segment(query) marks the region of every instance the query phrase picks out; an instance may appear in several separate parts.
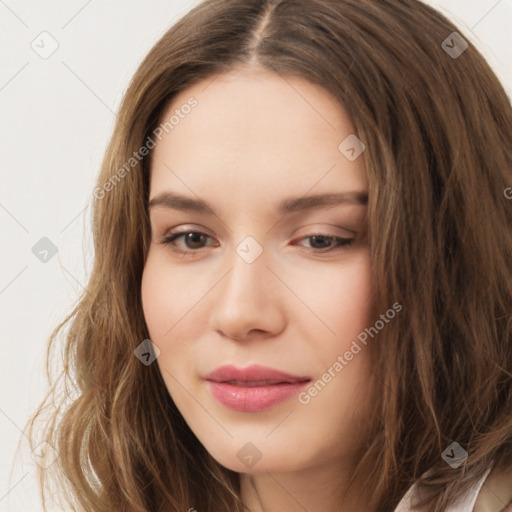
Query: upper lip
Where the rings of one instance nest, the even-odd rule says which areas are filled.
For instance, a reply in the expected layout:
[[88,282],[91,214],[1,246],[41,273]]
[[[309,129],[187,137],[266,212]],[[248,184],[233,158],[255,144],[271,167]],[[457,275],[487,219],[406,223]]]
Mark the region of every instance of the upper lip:
[[302,382],[311,380],[311,377],[294,375],[271,368],[258,365],[253,365],[243,368],[238,368],[232,365],[224,365],[214,370],[207,375],[204,379],[216,382],[228,382],[232,381],[239,382],[257,382],[261,381],[267,384],[290,383]]

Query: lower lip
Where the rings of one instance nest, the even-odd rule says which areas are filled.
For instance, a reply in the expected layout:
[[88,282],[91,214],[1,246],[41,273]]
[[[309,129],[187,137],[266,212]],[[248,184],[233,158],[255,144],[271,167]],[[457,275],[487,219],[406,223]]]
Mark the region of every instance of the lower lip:
[[213,396],[221,403],[225,406],[233,410],[245,412],[258,412],[269,408],[295,395],[297,395],[301,388],[307,385],[309,381],[249,387],[239,386],[221,382],[208,381]]

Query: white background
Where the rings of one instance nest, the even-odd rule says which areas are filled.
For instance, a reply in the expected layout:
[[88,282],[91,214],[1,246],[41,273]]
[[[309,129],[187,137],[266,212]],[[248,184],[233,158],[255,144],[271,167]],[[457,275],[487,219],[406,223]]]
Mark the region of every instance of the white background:
[[[45,349],[50,332],[69,310],[86,283],[92,255],[89,217],[92,191],[120,101],[131,77],[148,50],[178,18],[198,2],[189,0],[72,1],[0,0],[0,93],[1,119],[0,132],[2,185],[0,191],[0,223],[2,231],[0,277],[1,345],[0,371],[0,511],[41,511],[36,480],[36,467],[25,444],[22,429],[46,390]],[[450,17],[484,54],[512,97],[512,0],[439,0],[428,2]],[[30,46],[46,30],[58,43],[58,49],[48,59],[42,59]],[[36,258],[31,249],[43,237],[48,237],[58,248],[57,254],[45,263]],[[16,447],[21,438],[22,443],[16,456]]]

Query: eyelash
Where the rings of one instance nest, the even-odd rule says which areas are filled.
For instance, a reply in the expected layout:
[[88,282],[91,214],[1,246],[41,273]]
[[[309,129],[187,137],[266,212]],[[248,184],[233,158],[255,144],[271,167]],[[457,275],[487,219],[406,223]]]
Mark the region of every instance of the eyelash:
[[[192,256],[196,254],[202,249],[190,250],[185,251],[177,248],[173,241],[190,234],[203,235],[210,238],[207,234],[197,231],[184,231],[186,232],[171,233],[167,234],[161,239],[160,243],[168,247],[173,252],[185,257]],[[342,250],[350,246],[354,241],[354,239],[345,238],[317,233],[300,238],[300,240],[316,237],[322,237],[330,240],[334,240],[336,245],[330,247],[325,249],[311,249],[311,252],[315,254],[329,253],[333,251],[337,251]]]

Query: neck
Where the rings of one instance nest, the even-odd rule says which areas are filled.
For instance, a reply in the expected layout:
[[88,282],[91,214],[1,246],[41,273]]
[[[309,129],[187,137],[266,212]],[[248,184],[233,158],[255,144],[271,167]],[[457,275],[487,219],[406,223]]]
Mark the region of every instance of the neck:
[[339,465],[335,466],[325,464],[292,473],[274,472],[267,472],[259,474],[241,474],[241,494],[242,500],[248,512],[300,512],[318,510],[325,512],[359,512],[363,510],[367,512],[376,512],[376,508],[371,508],[370,500],[371,492],[365,491],[363,486],[354,482],[347,488],[350,480],[351,472],[341,469]]

